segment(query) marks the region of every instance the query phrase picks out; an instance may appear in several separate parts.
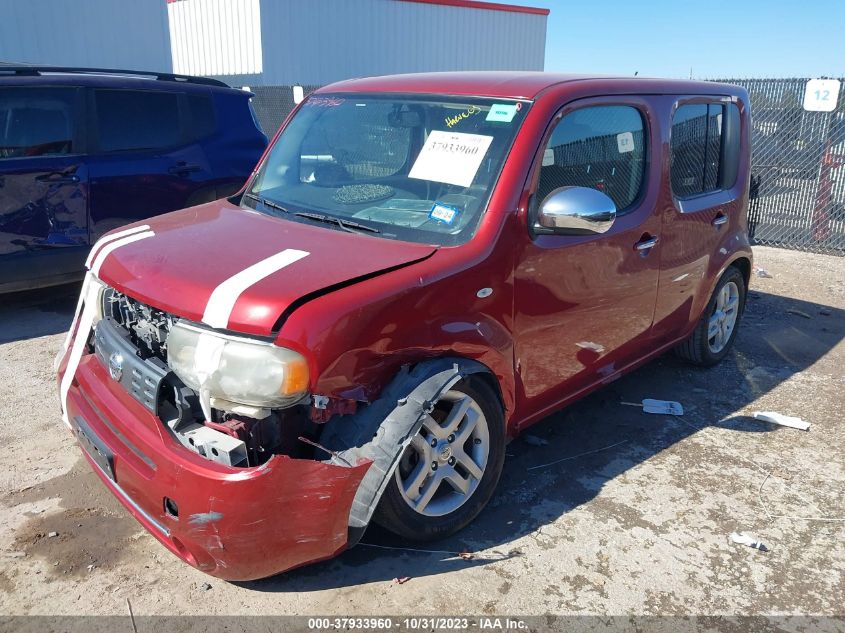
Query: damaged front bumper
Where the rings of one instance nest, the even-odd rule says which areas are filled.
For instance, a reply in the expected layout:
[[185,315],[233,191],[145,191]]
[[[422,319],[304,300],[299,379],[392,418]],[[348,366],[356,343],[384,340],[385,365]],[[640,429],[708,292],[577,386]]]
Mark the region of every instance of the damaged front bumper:
[[115,382],[94,354],[82,356],[67,395],[66,414],[90,464],[107,487],[149,532],[181,559],[204,572],[228,580],[249,580],[265,577],[334,556],[347,547],[350,507],[371,462],[362,459],[347,466],[277,455],[255,468],[235,468],[207,460],[185,449],[166,431],[159,419]]

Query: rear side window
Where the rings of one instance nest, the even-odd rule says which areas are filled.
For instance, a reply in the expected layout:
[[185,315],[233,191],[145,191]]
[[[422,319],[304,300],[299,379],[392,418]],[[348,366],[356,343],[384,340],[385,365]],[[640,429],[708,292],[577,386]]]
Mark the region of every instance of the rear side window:
[[686,198],[731,187],[735,183],[738,151],[738,110],[734,104],[685,104],[676,110],[671,128],[671,160],[670,169],[673,194],[679,198]]
[[203,95],[196,95],[192,94],[188,96],[188,105],[191,131],[190,135],[192,139],[202,139],[214,133],[216,126],[214,107],[211,97]]
[[75,88],[5,88],[0,90],[0,159],[39,156],[61,155],[73,153],[74,120],[73,111]]
[[118,151],[169,148],[183,142],[179,116],[178,93],[126,90],[95,90],[96,116],[100,149],[107,152]]
[[611,198],[620,212],[630,207],[638,197],[643,185],[646,150],[643,119],[638,109],[631,106],[596,106],[576,110],[564,116],[554,130],[544,151],[538,189],[538,199],[541,203],[554,189],[566,186],[577,186],[593,188],[603,192]]

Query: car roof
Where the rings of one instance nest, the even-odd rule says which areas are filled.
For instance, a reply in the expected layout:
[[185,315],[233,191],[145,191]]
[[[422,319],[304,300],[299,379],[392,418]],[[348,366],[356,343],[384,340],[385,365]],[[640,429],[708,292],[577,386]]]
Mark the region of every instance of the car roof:
[[142,90],[155,90],[206,93],[210,90],[215,91],[224,91],[249,95],[249,93],[223,85],[218,86],[208,83],[200,83],[171,79],[159,79],[154,76],[144,76],[125,74],[107,74],[76,72],[42,72],[38,74],[22,74],[4,73],[5,68],[0,65],[0,86],[78,86],[108,88],[122,88]]
[[588,82],[594,85],[597,92],[604,90],[616,93],[626,92],[648,94],[736,94],[741,88],[727,84],[700,81],[611,76],[508,71],[466,71],[458,72],[415,73],[352,79],[331,84],[315,91],[319,93],[346,92],[372,92],[481,96],[520,99],[534,99],[547,89],[563,84]]

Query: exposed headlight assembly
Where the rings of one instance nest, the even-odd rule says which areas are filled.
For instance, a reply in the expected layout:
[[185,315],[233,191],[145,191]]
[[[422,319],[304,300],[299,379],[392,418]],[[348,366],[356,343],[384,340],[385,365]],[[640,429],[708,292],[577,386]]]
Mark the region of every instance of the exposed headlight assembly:
[[212,398],[259,408],[280,408],[294,404],[306,394],[309,381],[309,373],[306,360],[300,353],[262,341],[219,334],[179,321],[172,327],[167,340],[167,355],[170,368],[186,385],[197,391],[206,417],[210,419],[210,402]]

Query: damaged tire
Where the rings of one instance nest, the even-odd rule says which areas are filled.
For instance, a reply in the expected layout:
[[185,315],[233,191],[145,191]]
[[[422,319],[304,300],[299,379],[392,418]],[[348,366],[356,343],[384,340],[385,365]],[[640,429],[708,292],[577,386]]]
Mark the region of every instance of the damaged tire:
[[505,444],[503,411],[498,398],[491,388],[482,381],[463,380],[452,387],[437,403],[403,454],[372,518],[381,526],[398,535],[411,540],[425,541],[449,536],[466,526],[479,514],[493,494],[503,467]]

